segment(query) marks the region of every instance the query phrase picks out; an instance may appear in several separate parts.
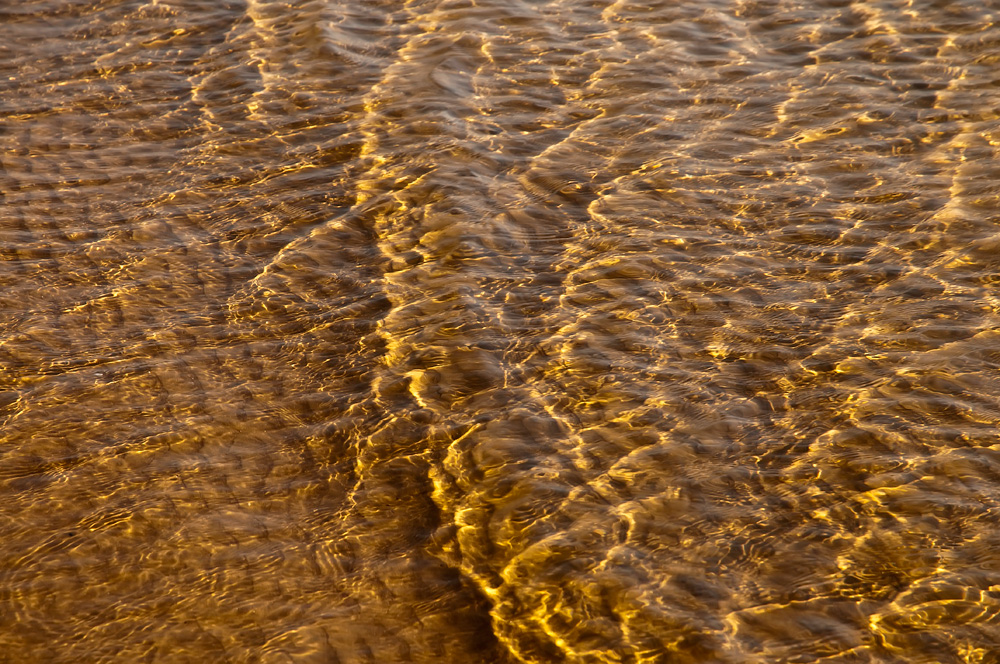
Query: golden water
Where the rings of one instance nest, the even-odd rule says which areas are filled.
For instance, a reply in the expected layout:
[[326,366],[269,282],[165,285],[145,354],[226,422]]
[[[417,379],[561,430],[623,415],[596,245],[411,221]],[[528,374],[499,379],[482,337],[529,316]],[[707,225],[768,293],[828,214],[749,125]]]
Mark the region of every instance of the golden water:
[[982,0],[7,0],[0,15],[0,662],[658,663],[997,663],[1000,655],[1000,5]]

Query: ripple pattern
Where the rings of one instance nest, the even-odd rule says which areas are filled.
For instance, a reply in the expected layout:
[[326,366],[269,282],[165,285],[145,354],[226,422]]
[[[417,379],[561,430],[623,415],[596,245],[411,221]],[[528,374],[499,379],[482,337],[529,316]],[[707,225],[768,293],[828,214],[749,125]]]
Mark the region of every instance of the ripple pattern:
[[734,0],[687,2],[603,0],[224,0],[23,0],[0,10],[0,607],[0,662],[474,662],[665,664],[1000,662],[1000,451],[1000,9],[995,2]]

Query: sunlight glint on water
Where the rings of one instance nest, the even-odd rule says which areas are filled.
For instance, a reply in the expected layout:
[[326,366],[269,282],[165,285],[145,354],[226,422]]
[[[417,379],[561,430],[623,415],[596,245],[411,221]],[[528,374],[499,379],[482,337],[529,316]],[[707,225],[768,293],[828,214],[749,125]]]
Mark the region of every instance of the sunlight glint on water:
[[0,662],[207,662],[705,664],[999,663],[1000,655],[1000,8],[993,2],[473,0],[16,0],[0,11]]

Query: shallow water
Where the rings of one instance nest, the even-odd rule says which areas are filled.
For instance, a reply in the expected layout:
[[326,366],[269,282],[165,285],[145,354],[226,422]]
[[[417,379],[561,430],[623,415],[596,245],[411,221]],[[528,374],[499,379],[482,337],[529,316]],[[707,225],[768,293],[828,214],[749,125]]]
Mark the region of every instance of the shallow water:
[[981,1],[335,0],[15,0],[0,15],[0,662],[825,663],[1000,663],[1000,5]]

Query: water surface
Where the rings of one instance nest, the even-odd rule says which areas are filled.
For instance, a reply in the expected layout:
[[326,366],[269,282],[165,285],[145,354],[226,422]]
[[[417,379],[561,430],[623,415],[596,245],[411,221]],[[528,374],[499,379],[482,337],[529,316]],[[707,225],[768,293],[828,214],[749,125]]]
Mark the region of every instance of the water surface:
[[538,664],[1000,663],[1000,9],[994,1],[280,0],[12,0],[0,12],[0,662],[262,662]]

